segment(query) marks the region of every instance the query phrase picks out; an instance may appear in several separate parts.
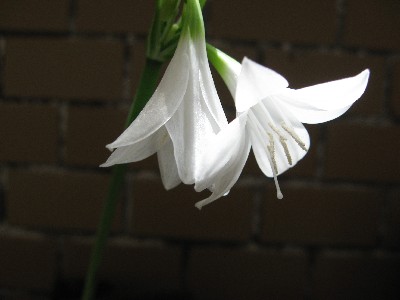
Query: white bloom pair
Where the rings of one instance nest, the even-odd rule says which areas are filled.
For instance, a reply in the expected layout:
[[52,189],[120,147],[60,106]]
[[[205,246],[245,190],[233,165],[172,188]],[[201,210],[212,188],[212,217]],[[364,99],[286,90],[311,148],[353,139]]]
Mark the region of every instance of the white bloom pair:
[[[208,63],[202,19],[196,25],[196,35],[189,25],[184,27],[177,49],[157,89],[141,113],[117,140],[106,146],[110,149],[116,149],[102,166],[139,161],[157,152],[162,180],[166,189],[173,188],[181,182],[194,185],[197,192],[208,188],[212,193],[208,198],[197,203],[196,207],[200,208],[228,193],[239,177],[252,147],[260,168],[267,177],[274,177],[277,189],[277,198],[283,198],[276,177],[298,162],[307,153],[310,143],[308,134],[302,123],[319,123],[331,120],[343,114],[363,93],[366,87],[369,74],[368,69],[354,77],[326,83],[297,90],[289,89],[285,78],[273,71],[245,58],[242,65],[218,51],[210,61],[219,60],[220,72],[235,100],[237,111],[237,118],[228,125],[214,85]],[[201,11],[199,5],[193,6],[198,1],[188,1],[201,17]]]

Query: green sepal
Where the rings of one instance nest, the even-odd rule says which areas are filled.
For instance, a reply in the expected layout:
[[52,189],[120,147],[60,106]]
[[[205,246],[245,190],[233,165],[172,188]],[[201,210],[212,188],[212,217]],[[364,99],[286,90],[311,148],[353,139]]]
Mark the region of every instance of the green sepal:
[[174,51],[165,51],[166,45],[170,44],[171,42],[179,39],[180,31],[179,24],[176,20],[179,14],[180,0],[157,0],[154,18],[150,30],[147,42],[147,51],[146,56],[151,59],[157,61],[164,62],[173,56]]
[[[205,38],[205,33],[203,17],[202,12],[202,7],[199,0],[187,0],[184,7],[183,16],[183,23],[182,28],[189,28],[189,32],[192,39],[201,38]],[[203,5],[206,3],[203,1]],[[184,29],[183,32],[187,32]]]

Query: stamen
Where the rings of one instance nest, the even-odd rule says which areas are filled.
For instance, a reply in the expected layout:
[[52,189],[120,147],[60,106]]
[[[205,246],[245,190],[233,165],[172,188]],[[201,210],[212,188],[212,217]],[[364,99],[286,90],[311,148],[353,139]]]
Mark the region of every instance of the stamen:
[[281,137],[280,140],[280,142],[284,150],[286,157],[288,161],[289,165],[292,165],[292,160],[288,147],[286,143],[286,139],[285,139]]
[[287,133],[291,135],[291,136],[296,142],[304,151],[308,151],[308,150],[304,143],[300,138],[295,132],[295,131],[284,123],[282,121],[281,126]]
[[271,129],[279,136],[279,140],[284,150],[285,154],[286,157],[289,164],[290,165],[292,165],[292,159],[288,148],[286,143],[287,139],[270,121],[269,123],[268,123]]
[[282,199],[283,197],[277,178],[277,172],[278,174],[277,168],[277,164],[275,158],[274,140],[272,134],[268,133],[270,144],[266,146],[270,155],[268,157],[270,161],[271,167],[272,165],[272,170],[275,184],[277,192],[277,197],[278,199]]
[[270,122],[268,124],[271,129],[276,133],[277,133],[277,135],[281,137],[282,136],[279,130]]
[[276,173],[278,173],[277,165],[275,157],[275,153],[274,140],[272,134],[268,133],[270,143],[267,147],[268,150],[270,154],[274,171]]

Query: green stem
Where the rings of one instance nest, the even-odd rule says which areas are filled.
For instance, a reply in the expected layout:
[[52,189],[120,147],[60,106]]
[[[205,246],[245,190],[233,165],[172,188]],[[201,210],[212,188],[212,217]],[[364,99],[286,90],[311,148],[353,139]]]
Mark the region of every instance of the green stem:
[[[82,300],[92,300],[94,295],[96,284],[96,275],[99,268],[110,230],[112,222],[114,218],[119,196],[125,173],[127,169],[127,165],[117,165],[114,166],[107,196],[104,205],[96,237],[94,248],[92,250],[89,267],[86,276],[85,284],[82,296]],[[134,100],[132,103],[127,119],[126,124],[127,127],[134,120],[146,104],[156,89],[161,68],[162,62],[155,61],[147,58],[145,65]]]

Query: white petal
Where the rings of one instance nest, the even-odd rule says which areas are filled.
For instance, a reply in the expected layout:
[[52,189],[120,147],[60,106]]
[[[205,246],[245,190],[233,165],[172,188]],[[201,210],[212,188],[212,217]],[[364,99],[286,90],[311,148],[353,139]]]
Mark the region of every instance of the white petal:
[[189,70],[187,88],[181,104],[169,121],[165,124],[174,145],[174,153],[177,163],[179,175],[182,181],[186,184],[193,184],[195,180],[195,176],[197,164],[205,138],[214,132],[211,123],[213,119],[206,106],[203,100],[199,84],[199,67],[195,49],[192,43],[189,44]]
[[117,164],[129,163],[139,161],[144,159],[150,156],[158,151],[165,143],[168,139],[168,134],[166,128],[163,126],[157,131],[153,134],[142,140],[136,143],[125,146],[120,147],[113,151],[112,153],[105,163],[100,166],[102,167],[108,167]]
[[228,164],[224,169],[224,172],[220,175],[218,179],[212,187],[212,194],[207,198],[196,203],[195,206],[199,209],[223,196],[227,195],[232,187],[237,181],[240,175],[247,160],[249,154],[250,148],[249,135],[244,135],[240,140],[235,159],[231,159],[232,163]]
[[[208,87],[200,85],[205,83],[204,78],[200,78],[200,67],[201,53],[206,54],[197,49],[197,44],[190,43],[189,54],[190,67],[187,89],[184,98],[176,112],[166,124],[166,126],[174,145],[174,153],[177,163],[179,175],[182,181],[186,184],[193,184],[197,173],[205,141],[212,135],[220,130],[220,126],[224,126],[227,122],[214,87],[211,83]],[[201,68],[205,68],[204,64]]]
[[181,102],[186,91],[188,79],[189,65],[189,61],[187,53],[188,43],[187,39],[181,39],[177,49],[157,89],[144,108],[131,125],[112,143],[106,147],[112,149],[123,146],[127,146],[145,139],[156,131],[168,121],[175,112]]
[[181,181],[179,177],[173,150],[173,144],[170,138],[166,144],[157,152],[158,161],[159,165],[161,178],[164,186],[166,190],[172,189],[178,185]]
[[247,110],[269,95],[279,92],[288,87],[288,81],[282,76],[276,72],[259,64],[256,63],[245,57],[242,63],[242,68],[239,76],[236,90],[235,103],[237,111],[242,112]]
[[333,110],[325,110],[319,109],[313,106],[308,105],[302,102],[298,102],[291,98],[285,97],[287,96],[280,95],[279,98],[282,106],[286,107],[286,109],[290,111],[300,122],[310,124],[316,124],[326,122],[334,119],[340,116],[346,112],[351,106],[347,106]]
[[227,125],[228,123],[215,87],[215,85],[212,77],[207,58],[205,55],[205,51],[199,60],[199,78],[200,90],[205,103],[210,113],[213,118],[211,119],[214,132],[218,132],[221,128]]
[[[319,112],[326,115],[326,119],[320,116],[319,119],[327,121],[339,116],[339,111],[345,112],[344,108],[349,107],[357,100],[361,97],[365,90],[367,85],[370,71],[367,69],[356,76],[329,82],[316,85],[296,90],[288,89],[283,93],[284,97],[283,100],[286,105],[295,107],[292,109],[290,108],[298,119],[303,122],[317,123],[313,119],[312,113],[304,114],[302,113],[300,108],[313,107],[316,114]],[[326,113],[323,111],[333,111],[333,114]]]
[[207,142],[206,150],[203,154],[196,179],[195,188],[198,192],[208,188],[212,187],[222,174],[232,165],[236,163],[239,158],[238,156],[245,138],[245,127],[247,120],[247,114],[242,114],[230,123],[217,134],[211,137]]

